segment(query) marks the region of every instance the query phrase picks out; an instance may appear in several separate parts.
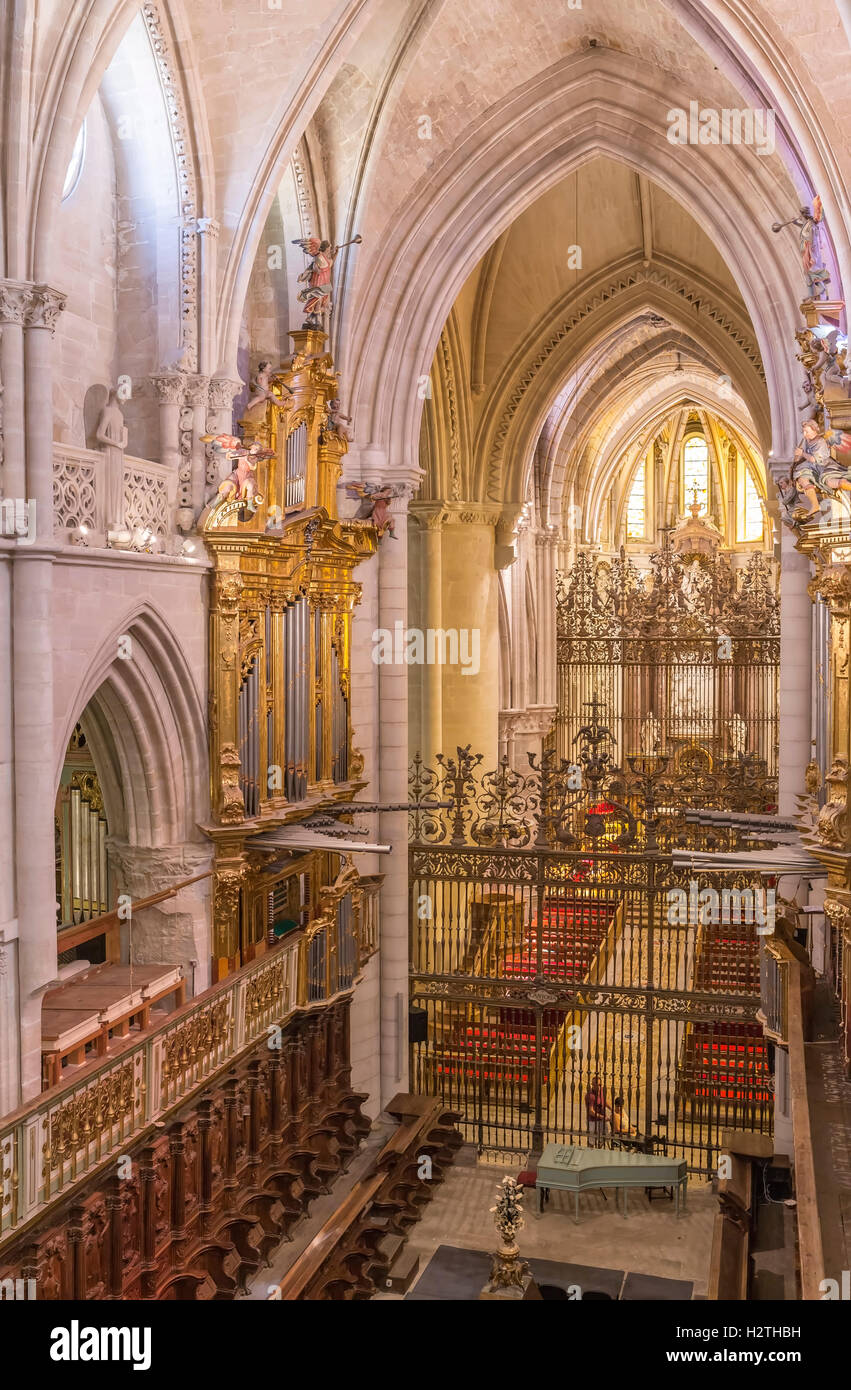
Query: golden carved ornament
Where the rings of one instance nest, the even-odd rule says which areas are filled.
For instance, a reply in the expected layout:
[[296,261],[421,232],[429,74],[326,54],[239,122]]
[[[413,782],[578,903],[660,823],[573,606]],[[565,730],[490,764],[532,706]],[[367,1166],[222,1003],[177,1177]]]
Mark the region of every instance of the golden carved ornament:
[[848,844],[848,821],[847,790],[849,770],[848,761],[843,755],[836,756],[824,781],[830,790],[829,799],[821,809],[816,827],[818,839],[823,846],[831,848],[846,848]]
[[813,556],[816,566],[816,573],[807,586],[809,595],[813,600],[820,596],[827,604],[840,605],[851,603],[851,566],[834,563],[823,563],[817,551]]
[[230,998],[226,997],[215,1002],[175,1030],[166,1039],[162,1067],[162,1081],[167,1082],[195,1066],[199,1061],[210,1060],[223,1044],[227,1042],[231,1025]]
[[221,747],[220,757],[222,802],[219,818],[222,823],[233,824],[243,821],[245,816],[245,808],[243,796],[239,784],[241,765],[238,751],[233,743],[226,743]]
[[278,959],[267,969],[258,973],[247,983],[245,1008],[247,1020],[252,1020],[259,1015],[265,1014],[282,1006],[285,999],[286,989],[286,960]]
[[98,1138],[105,1131],[132,1114],[134,1094],[133,1063],[128,1063],[103,1077],[92,1086],[75,1095],[50,1118],[50,1137],[47,1155],[47,1166],[52,1170],[59,1167],[79,1150]]

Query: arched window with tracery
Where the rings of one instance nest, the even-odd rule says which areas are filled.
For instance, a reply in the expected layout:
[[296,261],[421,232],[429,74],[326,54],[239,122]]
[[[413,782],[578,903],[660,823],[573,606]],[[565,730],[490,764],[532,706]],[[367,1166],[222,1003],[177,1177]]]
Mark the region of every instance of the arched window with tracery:
[[694,433],[687,436],[682,448],[682,475],[683,509],[691,505],[696,498],[703,512],[709,511],[709,452],[707,443],[702,433]]

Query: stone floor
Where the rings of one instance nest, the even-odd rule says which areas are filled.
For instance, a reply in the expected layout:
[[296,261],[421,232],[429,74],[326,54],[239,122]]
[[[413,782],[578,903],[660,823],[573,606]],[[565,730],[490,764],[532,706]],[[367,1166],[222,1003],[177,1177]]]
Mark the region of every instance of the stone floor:
[[[519,1237],[522,1256],[687,1281],[694,1285],[694,1297],[706,1297],[714,1218],[718,1207],[709,1182],[689,1181],[686,1213],[676,1219],[672,1202],[657,1196],[651,1204],[643,1191],[631,1191],[626,1221],[616,1208],[616,1193],[595,1191],[581,1196],[579,1225],[573,1222],[573,1196],[553,1190],[549,1204],[541,1218],[535,1214],[534,1193],[526,1196],[526,1224]],[[497,1241],[489,1208],[495,1204],[497,1185],[506,1173],[516,1174],[516,1168],[476,1163],[473,1148],[464,1148],[423,1217],[412,1230],[405,1250],[420,1254],[419,1279],[438,1247],[447,1244],[467,1250],[490,1251]],[[381,1292],[374,1299],[401,1299],[401,1294]]]

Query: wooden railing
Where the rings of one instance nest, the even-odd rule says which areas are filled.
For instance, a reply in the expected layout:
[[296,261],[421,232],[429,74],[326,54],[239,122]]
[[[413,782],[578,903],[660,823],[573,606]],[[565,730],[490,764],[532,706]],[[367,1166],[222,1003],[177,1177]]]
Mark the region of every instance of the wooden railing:
[[[184,1102],[266,1033],[270,1035],[298,1009],[326,1003],[349,992],[357,977],[346,971],[346,986],[340,989],[337,962],[340,958],[336,906],[339,890],[329,889],[325,914],[303,932],[293,933],[261,957],[191,1001],[148,1032],[120,1044],[111,1057],[75,1069],[74,1075],[0,1121],[0,1244],[15,1235],[73,1187],[124,1152],[129,1142]],[[377,896],[381,875],[358,883],[356,879],[346,888],[353,901],[354,968],[358,974],[377,947]],[[317,958],[317,939],[323,944]]]
[[[794,1138],[794,1157],[798,1258],[802,1299],[819,1301],[823,1295],[822,1285],[825,1277],[824,1253],[813,1147],[814,1140],[808,1095],[805,1047],[805,1011],[804,968],[791,956],[786,966],[787,978],[786,997],[787,1001],[786,1036],[788,1045],[792,1123]],[[826,1142],[825,1136],[820,1136],[820,1142]]]

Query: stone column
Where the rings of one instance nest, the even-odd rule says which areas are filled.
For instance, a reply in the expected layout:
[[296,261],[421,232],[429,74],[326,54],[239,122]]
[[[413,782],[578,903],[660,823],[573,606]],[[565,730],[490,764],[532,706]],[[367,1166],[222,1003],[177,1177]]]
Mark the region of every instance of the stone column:
[[[352,613],[350,709],[354,746],[364,759],[363,777],[370,783],[360,798],[377,802],[379,783],[378,757],[380,724],[379,707],[379,667],[372,658],[375,645],[374,634],[379,625],[379,557],[377,553],[357,567],[353,576],[361,588],[361,600]],[[351,1001],[351,1061],[353,1090],[368,1093],[370,1099],[365,1111],[374,1118],[380,1110],[381,1076],[381,985],[379,956],[375,954],[366,965],[362,979]],[[358,854],[357,867],[361,874],[382,873],[385,867],[381,856]],[[341,516],[356,509],[357,504],[346,498],[344,479],[338,486],[339,512]],[[359,824],[369,827],[370,837],[379,838],[378,816],[359,819]],[[345,456],[344,466],[348,479],[358,477],[356,458],[350,468],[350,455]],[[386,540],[381,545],[395,545],[396,541]]]
[[812,607],[807,588],[811,572],[809,559],[795,550],[795,535],[784,525],[781,530],[780,616],[781,622],[779,692],[779,815],[792,816],[797,808],[796,798],[804,789],[805,770],[810,757],[812,732],[811,693]]
[[224,376],[214,376],[209,380],[208,391],[208,403],[205,432],[211,434],[233,434],[233,400],[242,389],[244,383]]
[[559,539],[556,528],[548,527],[539,529],[536,535],[536,591],[538,626],[538,705],[555,709],[557,702],[557,647],[556,624],[556,562]]
[[192,507],[191,485],[188,479],[181,479],[180,419],[185,397],[187,376],[180,373],[165,373],[150,376],[150,379],[159,408],[160,461],[179,476],[176,525],[188,528],[195,522]]
[[15,880],[19,936],[18,965],[20,1012],[21,1100],[39,1094],[41,1082],[41,993],[56,976],[57,954],[54,853],[53,645],[52,552],[53,517],[52,486],[53,421],[51,339],[65,297],[46,286],[33,286],[25,307],[25,344],[26,496],[36,500],[36,544],[15,549],[12,610],[15,785]]
[[6,674],[13,670],[13,656],[11,622],[14,542],[0,551],[0,691],[0,1115],[17,1108],[19,1093],[20,1052],[18,1030],[18,928],[15,907],[14,743],[12,685]]
[[206,426],[209,390],[209,379],[202,375],[189,375],[186,379],[185,405],[192,410],[192,424],[190,494],[193,513],[196,518],[203,508],[206,488],[207,453],[202,437],[207,431]]
[[[449,514],[440,504],[417,503],[412,505],[411,511],[420,529],[419,539],[421,562],[419,578],[421,599],[420,610],[424,633],[430,629],[437,631],[443,629],[443,565],[442,548],[443,528]],[[433,766],[436,753],[445,751],[443,737],[443,669],[437,662],[426,663],[422,672],[421,692],[422,708],[422,745],[419,749],[427,766]]]
[[[380,867],[386,876],[381,892],[380,990],[381,994],[381,1100],[383,1105],[397,1091],[407,1090],[408,1064],[407,1022],[409,1005],[407,811],[382,811],[379,818],[380,841],[392,845],[391,854],[384,856]],[[383,803],[406,803],[409,753],[408,738],[407,665],[384,664],[379,666],[379,754],[378,799]],[[379,627],[395,634],[397,622],[407,629],[407,505],[419,478],[410,471],[382,468],[381,479],[395,485],[401,494],[390,504],[395,521],[394,537],[385,536],[379,547]]]
[[24,361],[23,328],[25,310],[30,287],[18,282],[0,281],[0,378],[3,388],[2,406],[3,428],[3,464],[2,493],[5,498],[26,498],[24,407]]
[[38,539],[49,543],[53,536],[53,417],[51,341],[59,315],[65,305],[66,297],[45,285],[33,286],[25,311],[24,359],[26,380],[25,395],[26,456],[27,466],[27,495],[36,501],[36,526]]
[[443,736],[444,752],[453,753],[456,746],[472,743],[474,752],[482,752],[487,769],[496,766],[498,746],[499,648],[497,576],[494,566],[495,527],[501,508],[487,504],[463,503],[447,506],[451,530],[446,531],[443,553],[442,615],[444,628],[468,634],[468,651],[474,651],[478,642],[478,669],[471,663],[442,666]]
[[[213,365],[212,356],[216,339],[215,324],[218,240],[221,228],[220,222],[211,217],[205,216],[197,219],[197,229],[199,253],[198,278],[199,293],[198,318],[199,334],[198,371],[208,374]],[[222,432],[231,433],[230,429]]]

